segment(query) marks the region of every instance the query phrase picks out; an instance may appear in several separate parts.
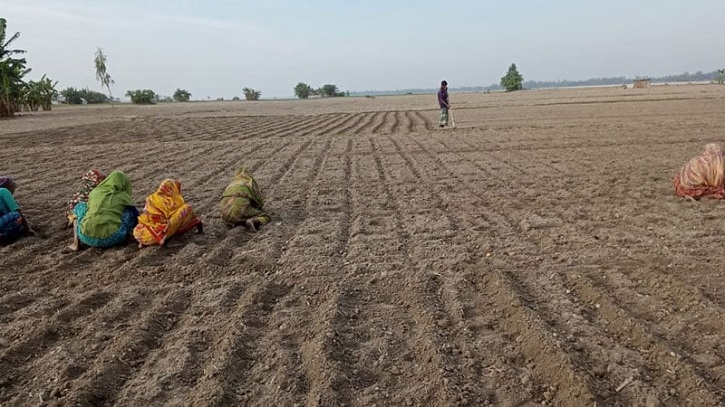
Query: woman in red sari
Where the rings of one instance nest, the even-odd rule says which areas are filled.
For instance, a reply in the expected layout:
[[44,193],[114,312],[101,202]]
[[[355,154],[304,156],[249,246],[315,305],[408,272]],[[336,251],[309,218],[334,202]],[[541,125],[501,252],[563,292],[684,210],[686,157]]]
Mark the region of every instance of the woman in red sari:
[[692,159],[680,169],[680,170],[675,176],[674,181],[675,193],[679,196],[694,199],[699,199],[703,197],[718,199],[725,199],[725,154],[721,146],[715,143],[706,144],[704,153],[700,156]]

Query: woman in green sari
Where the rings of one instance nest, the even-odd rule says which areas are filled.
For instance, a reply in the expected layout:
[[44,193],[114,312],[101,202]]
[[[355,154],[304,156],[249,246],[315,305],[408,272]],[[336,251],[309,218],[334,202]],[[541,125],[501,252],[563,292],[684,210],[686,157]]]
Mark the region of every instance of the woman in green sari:
[[130,180],[123,172],[116,170],[109,174],[106,178],[91,191],[88,197],[88,202],[79,202],[74,209],[75,219],[73,227],[74,231],[74,242],[68,247],[77,252],[82,244],[93,247],[105,248],[119,245],[127,241],[137,223],[139,213],[131,197],[132,189]]
[[234,179],[227,187],[224,192],[221,199],[221,214],[223,221],[233,227],[237,225],[244,224],[250,231],[255,232],[263,225],[270,221],[270,217],[263,211],[264,199],[262,194],[255,180],[245,166],[236,172]]

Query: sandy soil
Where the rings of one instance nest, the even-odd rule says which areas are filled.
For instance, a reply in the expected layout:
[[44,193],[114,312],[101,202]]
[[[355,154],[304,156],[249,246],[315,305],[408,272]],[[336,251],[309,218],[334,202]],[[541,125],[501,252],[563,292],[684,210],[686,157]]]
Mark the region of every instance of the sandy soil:
[[[333,100],[195,103],[179,105],[62,108],[0,122],[0,172],[18,180],[17,199],[42,234],[0,249],[0,404],[4,406],[178,406],[712,406],[725,405],[725,247],[725,205],[719,202],[686,202],[673,197],[672,174],[709,141],[725,141],[725,86],[660,86],[642,90],[611,88],[452,95],[458,128],[438,130],[434,95]],[[131,177],[139,206],[165,176],[182,179],[186,198],[205,221],[206,234],[182,236],[162,248],[65,251],[71,234],[62,227],[65,204],[86,168],[123,169]],[[250,166],[266,192],[274,221],[256,234],[224,227],[217,212],[218,195],[241,164]]]

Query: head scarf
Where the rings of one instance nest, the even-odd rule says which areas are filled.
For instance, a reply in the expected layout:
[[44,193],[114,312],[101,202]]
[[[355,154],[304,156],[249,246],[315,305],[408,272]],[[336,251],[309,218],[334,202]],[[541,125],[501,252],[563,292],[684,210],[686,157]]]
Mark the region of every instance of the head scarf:
[[259,209],[262,209],[264,205],[264,197],[256,181],[250,173],[246,166],[242,167],[236,171],[234,179],[227,187],[222,195],[222,198],[231,197],[243,198],[248,199],[252,206]]
[[145,210],[139,217],[139,227],[142,225],[146,228],[156,242],[160,242],[167,234],[169,227],[169,220],[177,211],[186,205],[181,193],[181,186],[180,181],[171,179],[164,179],[156,191],[147,197],[146,202]]
[[258,188],[254,179],[247,168],[244,166],[236,171],[234,178],[230,184],[227,187],[222,195],[222,198],[227,197],[236,197],[249,198],[257,193],[258,193]]
[[6,177],[2,176],[4,177],[0,177],[0,188],[4,188],[8,189],[11,193],[12,194],[14,194],[16,188],[16,184],[10,177]]
[[181,185],[180,181],[171,179],[165,179],[160,185],[158,189],[153,194],[149,195],[146,201],[146,211],[151,214],[161,216],[168,219],[179,209],[185,205],[185,202],[181,194]]
[[101,182],[105,179],[105,175],[97,169],[92,169],[85,173],[81,180],[79,189],[73,196],[69,202],[67,210],[67,214],[70,219],[76,205],[81,202],[87,202],[90,192]]
[[128,206],[135,206],[131,196],[132,190],[132,186],[128,177],[122,171],[114,170],[100,183],[89,193],[88,204],[88,209],[82,221],[81,230],[85,235],[99,239],[104,239],[112,235],[117,231],[121,224],[123,211]]

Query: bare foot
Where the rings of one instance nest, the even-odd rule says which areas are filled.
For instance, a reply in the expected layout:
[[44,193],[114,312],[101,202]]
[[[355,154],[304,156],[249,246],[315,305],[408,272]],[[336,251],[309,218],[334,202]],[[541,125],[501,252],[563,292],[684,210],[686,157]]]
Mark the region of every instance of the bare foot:
[[203,223],[199,223],[197,226],[197,233],[199,234],[203,234],[204,232],[203,227]]
[[245,224],[247,228],[250,232],[257,232],[258,229],[257,228],[254,219],[249,219],[245,221]]
[[166,242],[166,237],[162,238],[159,242],[159,245],[162,246],[164,246]]
[[139,249],[142,249],[144,247],[142,243],[139,243],[138,246]]
[[74,240],[72,244],[67,247],[72,251],[76,252],[79,251],[80,247],[79,242],[76,240]]

